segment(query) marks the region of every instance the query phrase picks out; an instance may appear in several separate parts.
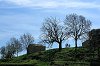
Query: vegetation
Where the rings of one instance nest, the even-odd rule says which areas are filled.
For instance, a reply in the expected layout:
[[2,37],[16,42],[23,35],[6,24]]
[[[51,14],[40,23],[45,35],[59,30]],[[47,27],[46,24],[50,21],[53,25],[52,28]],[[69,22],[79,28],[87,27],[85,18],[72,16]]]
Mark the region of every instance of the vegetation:
[[[10,40],[7,44],[7,46],[5,46],[1,47],[1,51],[0,52],[2,56],[2,60],[1,58],[0,63],[2,66],[11,65],[22,65],[45,66],[88,66],[93,65],[92,62],[94,60],[98,60],[98,64],[100,61],[100,56],[99,49],[96,49],[100,47],[99,46],[100,41],[97,39],[100,39],[100,35],[99,35],[98,31],[94,34],[93,34],[95,30],[91,31],[90,30],[91,25],[91,21],[86,19],[86,18],[80,15],[74,14],[69,14],[71,15],[67,15],[65,21],[64,21],[64,25],[62,25],[63,23],[60,23],[61,21],[57,19],[52,17],[50,18],[45,19],[45,21],[42,25],[41,31],[42,30],[41,38],[41,42],[48,44],[50,47],[55,43],[56,43],[60,46],[59,47],[58,49],[52,49],[44,51],[34,53],[30,54],[26,54],[21,56],[18,56],[19,51],[20,52],[24,49],[22,48],[27,49],[30,43],[31,45],[34,41],[34,39],[32,35],[28,33],[21,36],[20,35],[20,39],[12,38]],[[77,47],[77,43],[78,39],[82,39],[84,35],[85,39],[87,36],[89,37],[87,41],[89,43],[88,47],[82,48],[84,47]],[[75,41],[75,47],[68,47],[71,46],[67,44],[66,47],[67,48],[62,48],[62,42],[71,37],[73,37]],[[87,34],[88,32],[89,36]],[[98,36],[96,35],[97,33],[98,35]],[[97,45],[98,47],[96,47]],[[18,55],[16,56],[14,55]]]
[[2,59],[11,58],[13,58],[16,54],[18,58],[18,53],[24,50],[25,48],[26,50],[29,44],[33,44],[34,40],[34,39],[31,34],[27,33],[28,34],[22,34],[24,35],[20,36],[20,39],[18,39],[14,37],[12,38],[8,41],[6,46],[1,47],[1,51],[0,52],[2,56],[1,57]]
[[59,46],[59,52],[62,48],[62,42],[66,39],[67,41],[66,37],[67,39],[67,36],[64,32],[64,28],[63,27],[60,23],[60,21],[55,18],[51,17],[53,18],[49,18],[45,19],[45,22],[43,24],[41,29],[43,33],[42,32],[41,39],[43,43],[46,43],[50,45],[48,46],[52,46],[54,42],[55,43],[56,42]]
[[18,64],[35,64],[35,66],[43,66],[41,65],[45,66],[47,66],[51,65],[49,66],[54,65],[62,65],[66,64],[70,65],[74,66],[72,65],[77,65],[82,66],[80,65],[87,66],[89,65],[90,57],[88,56],[83,55],[87,53],[88,53],[88,49],[84,48],[78,48],[78,51],[77,60],[74,58],[75,48],[64,48],[60,51],[62,52],[59,52],[59,49],[53,49],[45,51],[35,53],[27,55],[27,54],[17,57],[16,57],[12,59],[6,59],[0,60],[1,65],[2,64],[8,63],[11,64],[9,63],[13,64],[11,63],[15,64],[13,63]]
[[[84,16],[75,14],[69,14],[71,15],[67,15],[64,23],[65,25],[66,31],[68,31],[70,36],[73,38],[74,38],[75,42],[75,48],[77,48],[77,43],[78,39],[81,39],[86,33],[87,35],[90,30],[91,26],[91,21],[86,19]],[[85,37],[86,37],[86,36],[85,35]]]
[[10,58],[14,57],[14,54],[17,54],[18,57],[18,53],[22,51],[22,45],[19,41],[19,40],[13,37],[13,39],[12,37],[8,43],[7,41],[7,46],[5,47],[6,46],[1,47],[1,51],[2,59],[6,58]]
[[21,37],[20,35],[20,41],[23,46],[23,48],[27,50],[29,44],[33,44],[34,40],[34,38],[31,34],[27,33],[25,35],[24,33]]

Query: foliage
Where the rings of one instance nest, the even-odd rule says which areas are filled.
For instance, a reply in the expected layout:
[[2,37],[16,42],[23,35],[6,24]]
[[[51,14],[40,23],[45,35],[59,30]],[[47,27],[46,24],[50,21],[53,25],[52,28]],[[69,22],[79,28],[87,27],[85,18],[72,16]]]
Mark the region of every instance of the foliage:
[[5,46],[2,46],[0,49],[1,49],[0,54],[1,52],[1,58],[4,59],[6,54],[4,53],[6,53],[5,50],[6,50]]

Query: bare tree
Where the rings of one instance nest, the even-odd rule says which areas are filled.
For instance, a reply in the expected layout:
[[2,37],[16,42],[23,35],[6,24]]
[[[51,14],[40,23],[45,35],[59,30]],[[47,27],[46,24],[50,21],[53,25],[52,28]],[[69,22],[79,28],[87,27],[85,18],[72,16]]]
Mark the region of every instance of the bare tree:
[[63,29],[63,26],[60,25],[60,21],[55,18],[51,17],[52,18],[46,18],[44,23],[43,24],[41,29],[43,33],[42,32],[41,38],[42,42],[49,44],[49,46],[52,46],[55,41],[59,46],[59,50],[63,49],[62,48],[62,43],[66,38],[66,36]]
[[21,52],[23,50],[22,45],[17,39],[16,42],[15,46],[17,57],[18,57],[19,52]]
[[15,53],[16,53],[16,50],[14,44],[11,44],[11,42],[7,42],[6,50],[6,54],[5,58],[13,58]]
[[14,56],[15,50],[14,51],[12,47],[14,46],[12,45],[7,43],[7,46],[5,46],[1,47],[1,51],[0,52],[2,56],[1,55],[2,59],[12,58]]
[[77,43],[78,39],[82,38],[83,36],[87,34],[90,30],[91,25],[91,21],[86,19],[84,16],[75,14],[69,14],[71,15],[67,15],[64,23],[66,28],[69,32],[71,37],[73,37],[75,41],[75,46],[77,49]]
[[23,46],[24,49],[27,49],[29,44],[33,44],[34,40],[34,38],[31,34],[27,33],[21,36],[20,37],[20,41]]
[[8,57],[13,57],[16,53],[18,58],[18,53],[22,51],[22,45],[19,40],[14,37],[12,38],[11,38],[9,42],[7,44],[6,49],[6,53]]
[[19,40],[13,37],[12,39],[11,37],[10,43],[12,46],[13,50],[15,50],[17,55],[18,58],[18,53],[22,51],[23,49],[22,50],[22,45]]
[[13,37],[14,38],[11,38],[9,42],[5,43],[8,45],[1,47],[1,51],[0,52],[2,56],[3,60],[5,58],[10,58],[14,57],[14,56],[16,53],[18,58],[18,53],[22,51],[22,46],[18,39],[17,39]]

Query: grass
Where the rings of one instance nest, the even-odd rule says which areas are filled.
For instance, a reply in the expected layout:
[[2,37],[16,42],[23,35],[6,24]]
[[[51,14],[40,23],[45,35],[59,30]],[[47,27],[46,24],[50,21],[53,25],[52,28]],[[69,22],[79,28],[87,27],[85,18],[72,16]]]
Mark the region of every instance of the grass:
[[69,65],[67,66],[90,66],[90,63],[88,62],[81,62],[69,61],[54,61],[54,65],[55,64],[63,66],[65,65],[65,66]]
[[[2,60],[0,60],[0,64],[2,64],[0,66],[4,65],[8,65],[6,64],[11,65],[15,65],[13,64],[18,65],[26,65],[24,64],[28,65],[29,64],[31,66],[31,65],[38,66],[54,66],[54,65],[57,66],[57,65],[60,66],[58,65],[63,66],[63,65],[67,66],[64,64],[68,64],[70,66],[89,66],[90,65],[89,58],[90,60],[90,56],[86,56],[86,58],[84,54],[88,53],[89,52],[88,49],[84,48],[79,48],[77,49],[78,53],[77,52],[78,57],[77,58],[73,57],[75,56],[75,48],[64,48],[60,53],[58,50],[58,49],[47,50],[45,51],[35,53],[29,54],[27,56],[27,54],[17,57],[16,57],[12,59],[6,60],[8,59]],[[53,62],[53,65],[51,65],[50,64]]]

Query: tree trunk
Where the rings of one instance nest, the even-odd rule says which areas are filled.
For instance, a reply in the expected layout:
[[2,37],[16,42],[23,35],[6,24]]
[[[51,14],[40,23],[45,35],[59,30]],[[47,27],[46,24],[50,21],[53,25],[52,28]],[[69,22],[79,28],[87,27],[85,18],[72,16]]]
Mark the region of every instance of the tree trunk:
[[18,56],[18,50],[17,52],[17,58]]
[[75,47],[77,50],[77,39],[75,39]]
[[75,59],[77,56],[77,38],[75,38]]
[[75,39],[75,52],[77,55],[77,39]]
[[59,51],[63,50],[62,49],[62,42],[59,42]]

